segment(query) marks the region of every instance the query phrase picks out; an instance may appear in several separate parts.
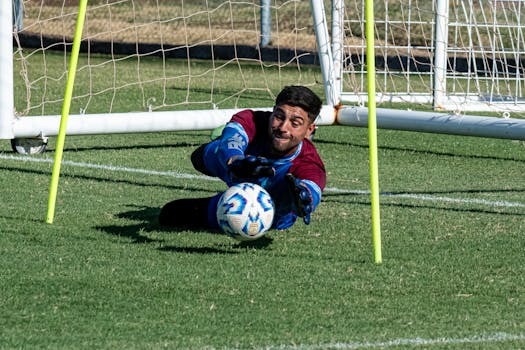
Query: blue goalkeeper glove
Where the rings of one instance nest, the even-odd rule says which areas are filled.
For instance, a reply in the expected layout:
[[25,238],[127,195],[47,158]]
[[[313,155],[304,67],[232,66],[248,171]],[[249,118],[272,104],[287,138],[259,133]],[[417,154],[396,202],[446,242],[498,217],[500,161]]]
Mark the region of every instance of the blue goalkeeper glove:
[[303,218],[304,223],[308,225],[310,222],[310,215],[313,211],[314,207],[314,203],[312,194],[309,188],[298,179],[293,176],[293,175],[289,173],[285,175],[293,197],[298,216]]
[[271,166],[271,162],[267,159],[263,157],[256,157],[251,155],[249,156],[235,159],[228,165],[229,169],[233,176],[239,179],[250,179],[265,177],[273,177],[275,174],[275,169]]

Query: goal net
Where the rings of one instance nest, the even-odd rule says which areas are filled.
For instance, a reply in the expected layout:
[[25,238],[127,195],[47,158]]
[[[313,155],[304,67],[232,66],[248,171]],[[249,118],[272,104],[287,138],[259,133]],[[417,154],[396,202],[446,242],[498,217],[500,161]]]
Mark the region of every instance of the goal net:
[[[125,132],[171,130],[180,128],[181,120],[190,122],[182,128],[210,128],[228,119],[231,109],[271,107],[275,96],[284,85],[304,84],[325,97],[328,105],[340,103],[361,106],[367,104],[367,78],[365,34],[365,0],[174,0],[89,0],[70,114],[86,116],[72,133]],[[520,118],[525,116],[524,84],[525,6],[522,1],[506,0],[388,0],[374,3],[377,101],[380,106],[399,110],[432,108],[457,112],[478,111],[498,112]],[[5,18],[6,1],[0,7],[1,23],[14,22],[7,40],[0,38],[2,47],[13,45],[12,53],[2,49],[3,55],[12,55],[14,103],[13,113],[20,117],[57,116],[61,110],[78,7],[78,0],[7,0],[13,3],[9,18]],[[34,118],[31,123],[15,123],[14,133],[0,133],[1,138],[57,135],[46,127],[59,122]],[[189,112],[174,123],[165,121],[171,110]],[[207,123],[197,123],[213,111],[227,111]],[[113,117],[97,121],[96,117],[109,114]],[[0,120],[0,125],[9,125],[10,121]],[[211,111],[193,115],[190,111]]]
[[[517,0],[429,0],[388,0],[374,3],[377,80],[376,84],[378,103],[395,102],[408,104],[412,107],[430,105],[437,109],[460,112],[471,111],[489,111],[514,114],[521,117],[525,116],[525,69],[525,2]],[[349,102],[366,103],[366,78],[364,26],[364,1],[346,1],[344,17],[344,64],[342,74],[344,81],[343,100]]]
[[[269,21],[272,28],[269,44],[261,48],[261,5],[252,1],[199,0],[195,1],[106,0],[102,1],[90,0],[88,4],[74,96],[74,110],[90,113],[154,110],[228,108],[252,104],[269,106],[274,96],[283,85],[294,83],[322,87],[316,67],[315,42],[308,1],[279,1],[271,5]],[[61,109],[61,91],[65,85],[68,62],[66,52],[70,50],[78,8],[78,1],[68,0],[23,1],[23,28],[15,33],[16,45],[14,54],[17,85],[16,112],[23,115],[53,114]]]

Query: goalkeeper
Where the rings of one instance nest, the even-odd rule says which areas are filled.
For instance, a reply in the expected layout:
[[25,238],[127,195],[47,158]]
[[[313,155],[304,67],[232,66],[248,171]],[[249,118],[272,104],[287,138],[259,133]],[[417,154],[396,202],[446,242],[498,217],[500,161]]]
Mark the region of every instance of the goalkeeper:
[[[311,215],[320,202],[322,192],[326,183],[326,174],[323,162],[309,138],[315,130],[314,122],[320,112],[322,102],[319,97],[308,88],[301,86],[287,86],[278,95],[272,112],[245,110],[235,114],[227,124],[219,138],[196,149],[190,157],[195,169],[206,175],[220,178],[229,186],[242,182],[250,182],[258,184],[268,191],[275,203],[275,214],[272,228],[281,230],[291,227],[300,216],[305,224],[309,224]],[[193,199],[180,199],[167,203],[161,210],[159,217],[159,225],[166,226],[201,228],[219,228],[215,212],[222,192],[212,197]]]

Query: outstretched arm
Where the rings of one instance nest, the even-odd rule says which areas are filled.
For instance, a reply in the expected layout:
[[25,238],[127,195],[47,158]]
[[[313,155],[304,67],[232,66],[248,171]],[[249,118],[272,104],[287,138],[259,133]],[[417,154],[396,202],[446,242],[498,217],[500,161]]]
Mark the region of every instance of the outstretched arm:
[[228,183],[236,183],[245,181],[249,181],[263,177],[271,177],[276,173],[270,161],[263,157],[258,157],[250,155],[245,155],[245,151],[248,145],[249,139],[243,127],[238,123],[234,122],[230,122],[225,127],[221,136],[216,150],[216,154],[221,165],[227,169]]
[[225,127],[219,140],[218,146],[216,150],[217,157],[218,157],[220,162],[226,166],[232,158],[240,158],[244,157],[244,152],[248,145],[249,140],[248,136],[242,126],[238,123],[234,122],[229,122]]

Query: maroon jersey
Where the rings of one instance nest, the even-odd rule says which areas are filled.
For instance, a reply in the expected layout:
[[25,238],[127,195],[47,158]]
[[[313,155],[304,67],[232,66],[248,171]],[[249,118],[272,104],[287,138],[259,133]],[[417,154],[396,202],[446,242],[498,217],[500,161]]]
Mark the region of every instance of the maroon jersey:
[[[314,145],[309,139],[305,139],[299,146],[297,152],[289,156],[277,159],[272,158],[270,152],[269,119],[272,112],[245,110],[238,113],[232,117],[231,122],[235,122],[240,124],[246,133],[248,144],[244,154],[249,155],[262,156],[277,162],[277,167],[281,167],[286,169],[286,173],[290,173],[297,178],[304,180],[309,180],[315,183],[322,192],[326,185],[326,173],[324,165]],[[276,167],[276,173],[280,172]]]

